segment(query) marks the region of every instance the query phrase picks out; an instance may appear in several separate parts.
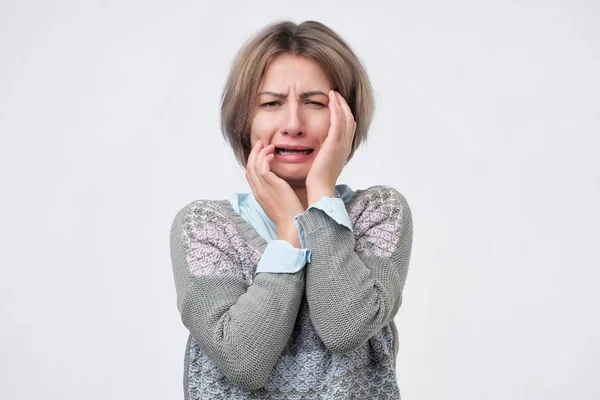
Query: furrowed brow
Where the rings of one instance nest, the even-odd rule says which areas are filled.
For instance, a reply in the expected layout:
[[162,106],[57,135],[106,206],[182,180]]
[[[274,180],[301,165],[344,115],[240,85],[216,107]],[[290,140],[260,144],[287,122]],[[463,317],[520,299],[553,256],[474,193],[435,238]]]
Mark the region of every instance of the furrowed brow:
[[[306,91],[308,92],[303,92],[298,96],[301,98],[305,98],[313,96],[320,95],[327,97],[329,96],[325,93],[321,91]],[[269,91],[263,91],[258,93],[259,97],[261,95],[268,95],[276,97],[283,98],[287,97],[287,95],[286,94]]]
[[270,91],[263,91],[257,94],[260,96],[261,95],[268,95],[276,97],[283,98],[287,97],[287,95],[280,93],[278,93]]
[[317,95],[322,95],[326,97],[328,97],[329,96],[325,93],[321,91],[307,91],[309,92],[304,92],[300,94],[300,98],[305,98]]

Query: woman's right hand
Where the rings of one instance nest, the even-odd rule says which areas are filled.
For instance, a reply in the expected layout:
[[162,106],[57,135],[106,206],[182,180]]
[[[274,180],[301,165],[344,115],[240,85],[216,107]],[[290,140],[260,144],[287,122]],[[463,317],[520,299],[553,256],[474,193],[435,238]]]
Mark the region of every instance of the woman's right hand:
[[269,145],[264,148],[262,141],[257,141],[250,152],[247,163],[245,175],[248,182],[257,201],[271,220],[275,223],[279,238],[280,239],[289,241],[295,247],[299,248],[300,244],[297,229],[293,221],[293,218],[304,211],[302,204],[289,184],[284,180],[280,178],[271,171],[270,164],[274,157],[275,145]]

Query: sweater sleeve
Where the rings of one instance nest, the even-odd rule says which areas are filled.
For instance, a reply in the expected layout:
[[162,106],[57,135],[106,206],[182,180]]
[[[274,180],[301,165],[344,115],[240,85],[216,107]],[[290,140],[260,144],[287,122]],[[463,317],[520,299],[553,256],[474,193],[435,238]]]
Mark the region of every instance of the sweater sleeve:
[[319,336],[327,347],[334,352],[345,353],[358,348],[383,327],[392,321],[402,303],[402,293],[408,269],[412,244],[412,215],[406,199],[392,187],[378,186],[366,190],[352,207],[350,215],[355,232],[336,222],[323,210],[311,208],[297,218],[303,228],[307,246],[311,251],[311,261],[306,268],[306,295],[310,311],[310,317]]
[[232,383],[245,389],[254,390],[265,385],[274,366],[290,338],[304,291],[304,269],[292,274],[261,273],[253,277],[252,270],[260,258],[260,253],[244,241],[237,230],[215,203],[207,201],[197,201],[185,207],[176,215],[171,228],[171,254],[177,294],[177,304],[183,322],[202,349]]
[[[325,212],[328,216],[339,224],[347,227],[348,229],[352,230],[351,222],[344,203],[342,199],[338,197],[334,198],[328,197],[324,197],[308,208],[317,208]],[[297,228],[299,234],[300,244],[304,249],[306,246],[306,242],[304,236],[304,230],[302,225],[299,221],[300,214],[294,217],[294,222]]]

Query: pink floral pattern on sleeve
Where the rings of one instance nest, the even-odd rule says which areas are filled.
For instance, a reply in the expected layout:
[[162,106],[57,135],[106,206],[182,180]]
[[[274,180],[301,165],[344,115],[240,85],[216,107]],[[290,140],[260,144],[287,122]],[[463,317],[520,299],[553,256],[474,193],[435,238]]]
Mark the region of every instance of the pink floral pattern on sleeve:
[[186,254],[186,258],[191,274],[195,276],[201,276],[222,274],[239,275],[243,277],[249,285],[253,283],[256,267],[261,256],[260,252],[243,239],[239,232],[218,204],[207,200],[198,200],[188,207],[183,223],[183,241]]
[[383,186],[376,186],[371,188],[355,203],[350,207],[349,216],[353,227],[356,240],[356,251],[368,255],[373,255],[381,257],[391,257],[398,246],[402,229],[403,214],[406,201],[400,193],[391,187]]

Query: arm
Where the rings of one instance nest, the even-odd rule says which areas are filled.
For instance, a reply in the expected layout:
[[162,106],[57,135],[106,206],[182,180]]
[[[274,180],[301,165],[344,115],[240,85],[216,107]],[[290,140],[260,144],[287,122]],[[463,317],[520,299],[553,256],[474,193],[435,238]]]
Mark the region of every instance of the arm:
[[[304,290],[304,269],[292,274],[261,273],[256,275],[252,284],[243,271],[251,266],[259,255],[240,239],[239,234],[215,208],[210,202],[199,201],[182,209],[174,219],[171,231],[171,251],[177,294],[177,303],[183,322],[202,349],[230,381],[243,388],[253,390],[264,386],[276,362],[287,343],[293,328]],[[199,209],[208,218],[195,218]],[[236,242],[237,247],[233,247],[232,240]]]
[[318,334],[328,348],[335,352],[345,353],[361,346],[384,326],[392,321],[400,306],[412,247],[412,218],[409,206],[404,197],[394,189],[382,186],[368,189],[354,205],[351,214],[355,216],[353,224],[356,235],[345,226],[337,223],[325,212],[316,208],[310,208],[297,218],[303,229],[307,247],[311,250],[311,263],[306,266],[306,293],[311,319]]
[[[306,263],[310,261],[310,250],[297,248],[292,245],[288,240],[280,239],[269,242],[264,251],[260,261],[256,270],[256,274],[260,274],[265,272],[274,273],[295,273],[304,267]],[[299,241],[298,235],[296,233],[296,241]]]

